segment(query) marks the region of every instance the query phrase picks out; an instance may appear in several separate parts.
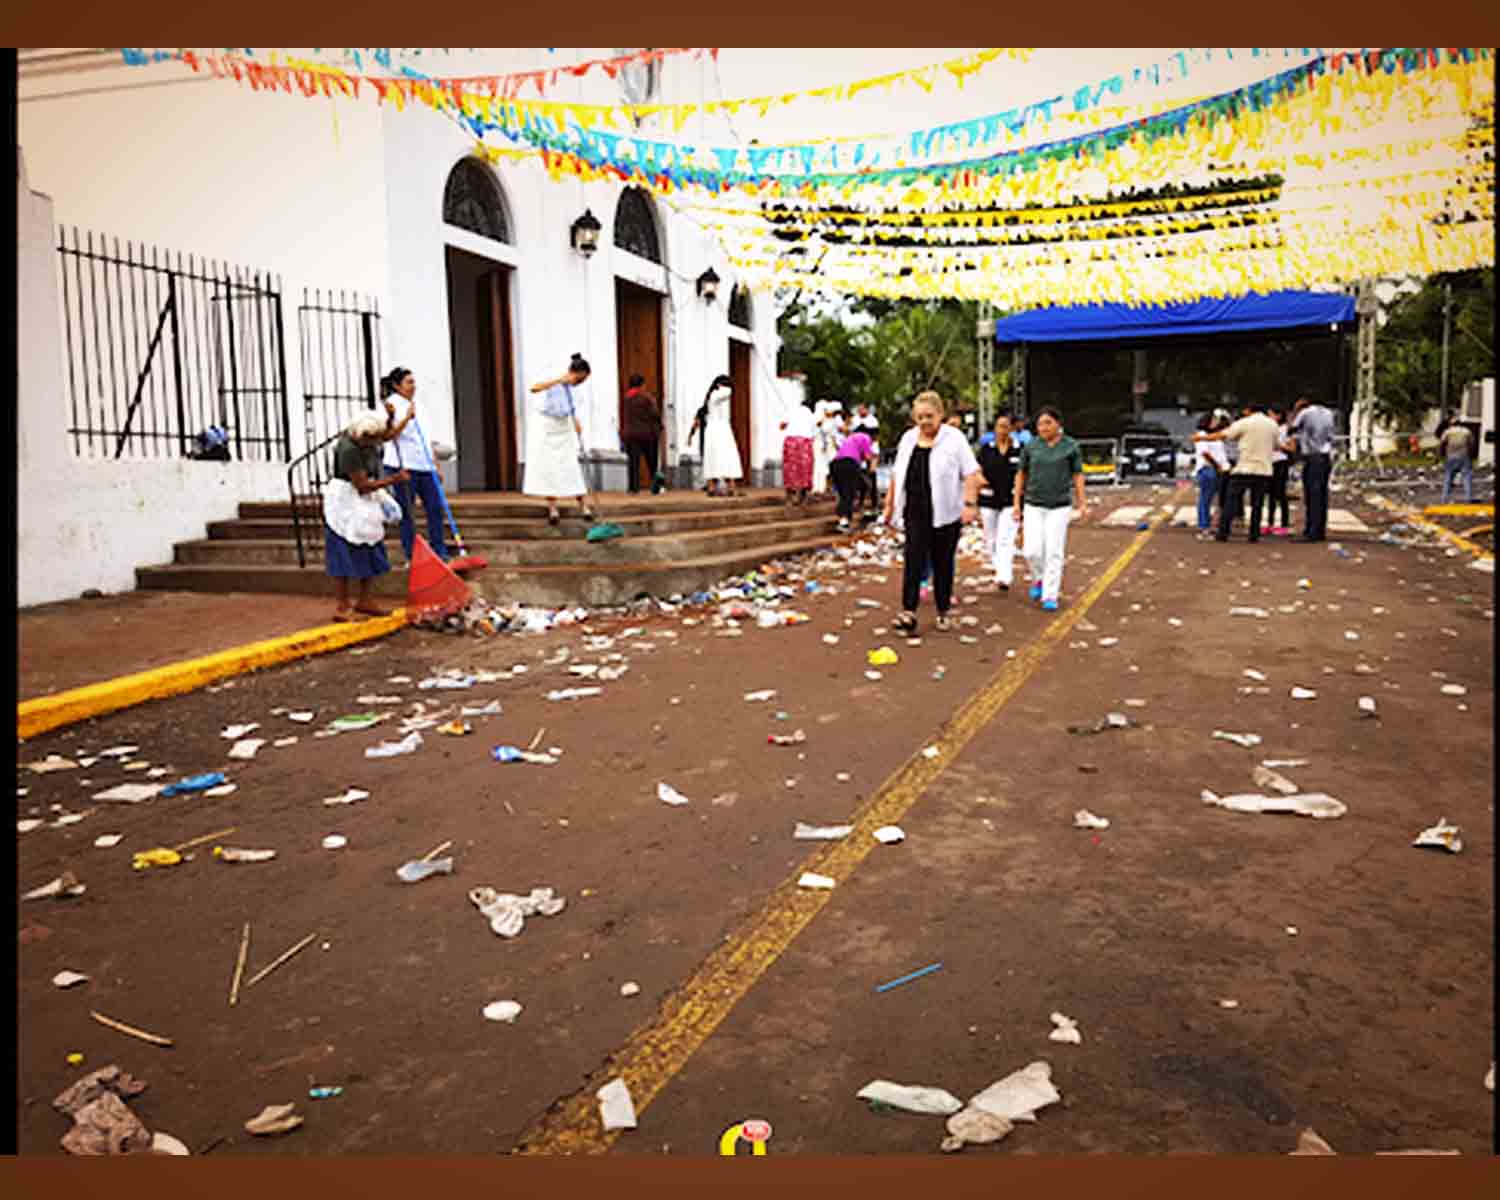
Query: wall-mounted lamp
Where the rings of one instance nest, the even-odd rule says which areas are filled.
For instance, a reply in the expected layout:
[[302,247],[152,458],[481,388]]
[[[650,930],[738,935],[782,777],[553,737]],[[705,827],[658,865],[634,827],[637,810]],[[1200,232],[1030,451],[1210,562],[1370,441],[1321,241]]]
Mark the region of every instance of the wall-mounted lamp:
[[713,303],[716,298],[720,279],[710,266],[696,281],[697,294],[708,303]]
[[571,243],[573,248],[587,259],[597,250],[599,235],[602,227],[590,210],[586,209],[584,213],[573,222],[570,228]]

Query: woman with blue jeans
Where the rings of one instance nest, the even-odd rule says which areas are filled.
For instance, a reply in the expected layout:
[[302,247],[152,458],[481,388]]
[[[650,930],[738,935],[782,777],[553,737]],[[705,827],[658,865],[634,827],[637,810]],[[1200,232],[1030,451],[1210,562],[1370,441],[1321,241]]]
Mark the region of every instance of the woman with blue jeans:
[[[1195,477],[1198,488],[1198,501],[1197,522],[1200,533],[1210,531],[1213,503],[1220,487],[1220,478],[1228,469],[1227,457],[1221,442],[1194,441]],[[1198,423],[1198,431],[1205,433],[1211,432],[1215,423],[1212,415],[1205,415]]]
[[410,481],[395,483],[394,492],[401,509],[400,537],[406,561],[411,562],[415,538],[413,505],[415,496],[420,498],[426,518],[427,540],[434,553],[445,562],[449,557],[445,543],[443,502],[435,466],[416,420],[414,398],[416,387],[414,375],[405,368],[397,367],[381,380],[381,390],[388,418],[388,438],[384,452],[384,463],[387,473],[401,471]]

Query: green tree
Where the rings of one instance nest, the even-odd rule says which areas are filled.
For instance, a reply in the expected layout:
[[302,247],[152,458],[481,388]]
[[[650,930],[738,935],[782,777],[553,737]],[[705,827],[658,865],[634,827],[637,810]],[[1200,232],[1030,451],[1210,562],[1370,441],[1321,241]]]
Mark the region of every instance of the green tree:
[[[1417,290],[1398,295],[1386,310],[1387,319],[1379,330],[1376,343],[1376,411],[1381,420],[1399,429],[1417,429],[1431,408],[1453,408],[1467,383],[1494,374],[1494,268],[1428,276]],[[1442,395],[1442,344],[1445,285],[1451,286],[1448,382],[1447,395]]]

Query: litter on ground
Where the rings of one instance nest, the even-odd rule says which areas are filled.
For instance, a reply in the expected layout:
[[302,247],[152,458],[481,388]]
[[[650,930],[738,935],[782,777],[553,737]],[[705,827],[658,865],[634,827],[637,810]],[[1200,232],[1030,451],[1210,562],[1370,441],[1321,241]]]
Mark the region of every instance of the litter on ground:
[[916,1085],[906,1085],[878,1079],[870,1082],[856,1093],[857,1098],[909,1112],[930,1115],[950,1115],[958,1112],[963,1106],[962,1102],[955,1096],[941,1088]]
[[491,887],[481,887],[469,891],[469,899],[488,921],[493,932],[502,937],[513,938],[522,931],[526,918],[538,915],[552,917],[564,910],[566,898],[555,896],[551,887],[535,888],[525,896],[497,892]]
[[1446,818],[1440,818],[1438,823],[1422,831],[1411,844],[1416,847],[1443,849],[1455,854],[1461,852],[1462,848],[1461,832],[1458,826],[1448,823]]
[[1320,793],[1302,793],[1292,796],[1271,797],[1255,794],[1239,794],[1221,797],[1206,789],[1200,795],[1204,804],[1245,813],[1292,814],[1321,819],[1335,819],[1343,816],[1348,811],[1346,805],[1330,796]]
[[1106,818],[1100,817],[1085,809],[1079,809],[1074,815],[1073,824],[1075,828],[1095,830],[1101,830],[1109,828],[1111,822]]
[[1059,1012],[1051,1012],[1050,1019],[1054,1027],[1047,1035],[1050,1041],[1066,1044],[1081,1044],[1082,1036],[1076,1021]]
[[838,840],[844,838],[854,829],[853,825],[815,826],[798,821],[795,827],[793,837],[797,840]]

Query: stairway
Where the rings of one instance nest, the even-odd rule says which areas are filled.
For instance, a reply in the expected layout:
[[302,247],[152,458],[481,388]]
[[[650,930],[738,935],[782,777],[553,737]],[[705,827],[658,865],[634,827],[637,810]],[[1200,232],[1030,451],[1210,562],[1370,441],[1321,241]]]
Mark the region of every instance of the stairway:
[[[757,490],[732,498],[711,499],[701,493],[673,492],[662,496],[598,494],[599,517],[623,527],[626,536],[597,544],[584,540],[588,524],[567,506],[558,527],[547,524],[545,503],[513,493],[463,494],[449,500],[468,549],[490,560],[488,568],[470,577],[475,590],[487,599],[557,607],[568,605],[602,606],[624,603],[644,593],[662,597],[693,592],[773,558],[827,547],[838,537],[832,501],[818,502],[788,513],[779,491]],[[302,518],[307,565],[299,568],[290,502],[244,502],[236,519],[209,523],[206,538],[176,544],[172,564],[136,568],[138,588],[217,592],[323,593],[332,586],[323,568],[322,525],[316,519],[310,532]],[[394,569],[376,582],[376,594],[400,598],[408,586],[396,527],[388,526],[386,542]]]

